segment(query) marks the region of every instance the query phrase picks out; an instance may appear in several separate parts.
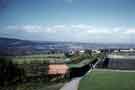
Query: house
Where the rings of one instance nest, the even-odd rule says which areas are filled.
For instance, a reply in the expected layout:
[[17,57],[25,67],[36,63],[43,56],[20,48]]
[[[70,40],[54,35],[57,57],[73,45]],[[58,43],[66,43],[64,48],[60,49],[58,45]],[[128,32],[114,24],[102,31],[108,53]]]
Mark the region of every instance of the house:
[[69,67],[65,64],[52,64],[48,65],[48,77],[51,78],[51,81],[60,80],[64,79],[68,79],[70,75],[69,71]]
[[78,51],[81,53],[79,54],[84,54],[86,52],[83,50]]
[[120,52],[135,52],[135,50],[132,48],[128,49],[121,49]]
[[93,48],[92,53],[98,53],[96,54],[101,53],[101,50],[95,49],[94,49]]

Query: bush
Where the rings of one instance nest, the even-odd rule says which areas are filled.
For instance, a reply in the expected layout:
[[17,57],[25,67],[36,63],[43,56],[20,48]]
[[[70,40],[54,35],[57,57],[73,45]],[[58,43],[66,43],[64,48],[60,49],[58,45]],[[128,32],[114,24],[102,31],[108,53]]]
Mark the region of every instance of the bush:
[[0,86],[3,86],[11,84],[14,82],[18,82],[16,81],[21,80],[24,73],[23,74],[23,70],[20,69],[16,66],[18,65],[13,64],[11,58],[4,57],[0,57]]

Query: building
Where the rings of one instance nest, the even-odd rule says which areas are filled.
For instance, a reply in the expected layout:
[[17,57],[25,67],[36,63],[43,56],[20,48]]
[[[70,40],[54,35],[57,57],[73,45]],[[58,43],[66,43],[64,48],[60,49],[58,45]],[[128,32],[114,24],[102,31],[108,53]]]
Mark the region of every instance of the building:
[[48,74],[51,75],[61,74],[62,75],[67,73],[68,71],[68,66],[65,64],[52,64],[48,65]]

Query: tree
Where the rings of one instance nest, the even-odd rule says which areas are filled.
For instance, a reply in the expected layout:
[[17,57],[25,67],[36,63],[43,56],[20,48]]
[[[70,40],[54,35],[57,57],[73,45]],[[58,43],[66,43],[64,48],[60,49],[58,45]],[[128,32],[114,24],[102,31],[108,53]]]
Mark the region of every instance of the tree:
[[5,56],[1,56],[0,59],[0,85],[3,86],[10,84],[15,80],[16,80],[16,78],[21,76],[22,74],[22,70],[17,67],[17,65],[13,64],[11,58],[9,58]]
[[91,55],[92,51],[88,49],[86,49],[85,52],[85,54],[87,54]]

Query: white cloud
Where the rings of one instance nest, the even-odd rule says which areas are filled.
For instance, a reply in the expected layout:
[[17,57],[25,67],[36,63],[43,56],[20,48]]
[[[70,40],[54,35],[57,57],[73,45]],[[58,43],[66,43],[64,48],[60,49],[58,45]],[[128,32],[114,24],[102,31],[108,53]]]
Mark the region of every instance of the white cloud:
[[105,42],[119,42],[132,41],[129,39],[134,38],[135,38],[135,28],[126,28],[119,26],[121,27],[112,27],[114,28],[106,27],[102,28],[98,27],[93,27],[92,25],[84,24],[80,24],[68,25],[64,24],[61,24],[57,25],[10,25],[5,27],[6,31],[8,30],[13,31],[17,31],[15,30],[20,31],[26,33],[28,33],[32,35],[32,34],[43,35],[43,37],[48,36],[46,37],[52,38],[56,38],[56,39],[58,38],[64,40],[71,40],[76,41],[74,40],[83,41],[88,41]]
[[72,28],[83,29],[92,29],[92,26],[91,25],[81,24],[77,24],[75,25],[71,25]]
[[40,32],[38,33],[43,32],[50,32],[48,33],[54,32],[52,33],[57,32],[68,32],[66,31],[71,32],[76,32],[76,34],[79,33],[85,33],[89,34],[87,33],[91,34],[95,33],[96,34],[119,34],[117,33],[122,34],[129,34],[134,33],[135,35],[135,28],[124,28],[120,27],[108,28],[100,28],[94,27],[91,25],[84,24],[80,24],[68,25],[60,24],[58,25],[47,25],[49,26],[43,25],[9,25],[4,28],[7,30],[19,30],[23,32],[28,32],[35,33]]
[[127,34],[134,33],[135,35],[135,28],[123,28],[119,27],[109,28],[100,28],[94,27],[91,25],[84,24],[68,25],[60,24],[62,25],[58,24],[60,25],[47,25],[49,26],[43,25],[9,25],[4,28],[7,30],[19,30],[25,32],[29,32],[33,33],[40,32],[38,33],[43,32],[50,32],[48,33],[55,32],[68,32],[66,31],[70,32],[83,33],[87,33],[91,34],[89,33],[94,34],[92,33],[99,34],[119,34],[117,33],[122,34]]
[[127,34],[135,34],[135,28],[131,28],[127,29],[124,33]]
[[41,32],[45,29],[45,27],[41,25],[8,25],[8,26],[4,28],[7,30],[15,30],[23,32],[28,32],[32,33]]
[[65,28],[65,25],[54,25],[53,28]]
[[91,29],[93,30],[88,30],[88,33],[93,34],[109,34],[113,32],[106,29]]
[[122,31],[126,29],[123,27],[114,27],[112,31],[115,32],[124,32]]
[[22,27],[21,25],[21,30],[25,30],[27,32],[38,32],[42,30],[44,28],[42,26],[38,25],[23,25]]
[[50,33],[54,33],[57,32],[51,29],[52,28],[47,27],[46,30],[46,32]]

